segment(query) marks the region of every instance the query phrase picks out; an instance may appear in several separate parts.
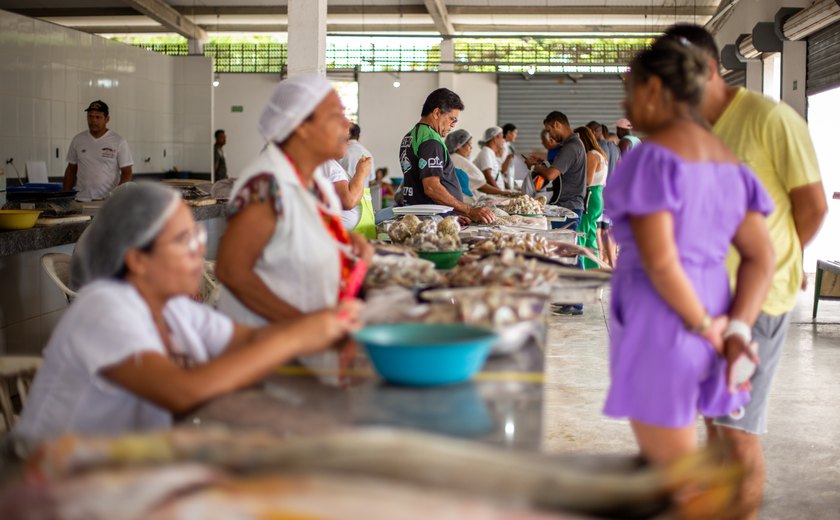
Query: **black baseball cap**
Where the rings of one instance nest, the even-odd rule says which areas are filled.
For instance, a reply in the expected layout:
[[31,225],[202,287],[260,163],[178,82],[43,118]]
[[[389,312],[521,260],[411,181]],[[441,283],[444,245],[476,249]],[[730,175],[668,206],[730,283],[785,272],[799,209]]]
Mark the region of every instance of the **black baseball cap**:
[[105,115],[109,115],[109,109],[108,105],[104,102],[100,100],[97,100],[90,103],[89,107],[84,111],[88,112],[93,110],[94,111],[98,111],[104,113]]

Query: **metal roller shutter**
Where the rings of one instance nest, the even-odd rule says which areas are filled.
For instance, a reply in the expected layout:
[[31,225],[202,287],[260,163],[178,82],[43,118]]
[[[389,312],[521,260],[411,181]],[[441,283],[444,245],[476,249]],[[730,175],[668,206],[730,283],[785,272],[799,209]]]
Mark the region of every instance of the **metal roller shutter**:
[[739,86],[746,87],[746,69],[742,69],[740,70],[735,70],[727,72],[723,77],[727,84],[733,86]]
[[605,124],[613,131],[615,122],[625,116],[621,104],[624,98],[624,88],[622,79],[617,75],[586,75],[573,78],[568,75],[535,75],[527,79],[521,74],[500,74],[498,81],[498,119],[500,124],[513,123],[519,129],[516,148],[523,152],[542,148],[539,135],[543,128],[542,121],[549,112],[556,110],[563,112],[569,118],[572,128],[583,125],[592,120]]
[[811,95],[840,86],[840,23],[836,23],[809,37],[807,47],[807,90],[807,94]]

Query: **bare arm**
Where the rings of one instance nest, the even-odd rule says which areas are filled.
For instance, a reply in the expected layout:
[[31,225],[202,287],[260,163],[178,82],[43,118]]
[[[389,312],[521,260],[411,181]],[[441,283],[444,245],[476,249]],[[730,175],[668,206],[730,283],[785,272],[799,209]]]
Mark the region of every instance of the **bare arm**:
[[509,168],[510,164],[514,157],[514,153],[510,153],[507,157],[503,162],[501,167],[501,171],[503,172],[507,172],[508,168]]
[[342,204],[343,210],[349,210],[354,208],[359,205],[364,194],[364,191],[367,186],[367,180],[370,170],[371,158],[363,157],[357,163],[355,174],[350,181],[342,181],[334,183],[335,190]]
[[759,314],[772,281],[774,270],[774,255],[773,246],[767,230],[764,218],[759,212],[749,212],[740,225],[733,239],[733,245],[740,255],[741,259],[737,274],[736,289],[729,314],[731,319],[740,320],[753,325]]
[[301,315],[300,311],[289,303],[277,297],[254,271],[254,267],[274,233],[276,225],[276,215],[271,203],[268,201],[249,205],[229,219],[226,231],[220,241],[216,266],[216,276],[236,297],[244,305],[270,322],[287,320]]
[[591,186],[594,179],[594,176],[600,163],[599,158],[596,154],[587,153],[587,159],[586,178],[587,186]]
[[501,189],[497,187],[492,186],[488,184],[484,184],[477,190],[483,193],[494,195],[509,195],[513,193],[510,191]]
[[487,169],[482,170],[483,175],[484,174],[486,185],[490,186],[494,188],[499,189],[492,174],[492,169],[489,168]]
[[75,186],[76,182],[78,168],[77,164],[71,164],[69,162],[65,170],[63,184],[63,191],[68,192],[72,190]]
[[133,166],[130,165],[120,168],[120,179],[119,184],[123,184],[132,181],[132,167]]
[[[662,211],[648,215],[631,217],[630,221],[635,241],[639,248],[642,263],[646,272],[658,294],[678,315],[685,323],[695,327],[701,325],[708,314],[680,262],[678,249],[674,237],[673,217],[670,212]],[[705,331],[704,336],[719,352],[722,348],[722,332],[726,322],[725,318],[715,320],[714,326]]]
[[789,194],[791,200],[793,217],[796,230],[802,249],[814,238],[823,222],[827,211],[827,205],[822,182],[818,182],[792,189]]
[[[739,227],[733,240],[733,245],[742,258],[737,273],[736,289],[729,315],[732,320],[739,320],[751,325],[755,323],[772,282],[775,266],[773,247],[766,226],[764,216],[755,212],[749,212]],[[727,375],[727,384],[732,392],[736,389],[732,379],[734,364],[740,356],[745,355],[755,363],[760,363],[758,357],[749,347],[745,339],[739,334],[732,334],[725,340],[723,352],[728,362]]]
[[439,204],[453,207],[456,213],[470,218],[471,220],[489,223],[494,220],[494,216],[491,211],[486,208],[480,208],[472,207],[460,201],[451,195],[441,183],[439,178],[435,176],[431,176],[422,179],[423,187],[425,194]]
[[277,366],[297,356],[314,353],[328,348],[347,335],[354,326],[353,321],[340,317],[338,313],[347,311],[328,310],[309,315],[284,326],[273,325],[260,329],[243,328],[236,330],[227,350],[220,356],[200,366],[189,369],[182,368],[163,355],[151,352],[132,357],[102,371],[106,378],[136,395],[175,413],[184,413],[212,398],[252,384],[271,373]]

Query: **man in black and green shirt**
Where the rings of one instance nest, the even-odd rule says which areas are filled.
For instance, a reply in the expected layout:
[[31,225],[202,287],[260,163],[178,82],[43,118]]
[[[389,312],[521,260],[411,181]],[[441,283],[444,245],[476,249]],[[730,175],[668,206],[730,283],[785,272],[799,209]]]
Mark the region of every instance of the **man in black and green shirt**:
[[453,207],[455,212],[474,221],[489,223],[494,219],[492,212],[485,208],[475,208],[464,203],[460,185],[443,139],[454,127],[464,106],[459,96],[449,89],[441,88],[432,92],[427,98],[422,108],[420,121],[404,136],[400,146],[400,164],[404,176],[403,187],[403,197],[407,205],[426,204],[438,204]]

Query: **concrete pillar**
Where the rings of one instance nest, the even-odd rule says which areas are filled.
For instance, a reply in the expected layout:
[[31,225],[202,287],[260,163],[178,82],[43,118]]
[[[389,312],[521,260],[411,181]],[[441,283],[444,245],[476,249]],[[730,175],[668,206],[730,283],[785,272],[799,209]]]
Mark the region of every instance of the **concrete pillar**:
[[806,69],[807,41],[784,41],[782,56],[782,100],[796,110],[804,119],[807,115]]
[[751,60],[746,63],[747,66],[746,71],[746,88],[760,93],[763,92],[763,62],[760,60]]
[[188,53],[191,55],[204,55],[204,46],[207,42],[207,39],[196,39],[188,39]]
[[440,88],[447,88],[457,93],[456,86],[456,76],[453,63],[455,58],[454,45],[454,41],[450,38],[444,38],[440,45],[441,63],[439,71],[438,83]]
[[327,0],[289,0],[288,5],[288,75],[311,74],[326,75],[326,43],[327,21]]

